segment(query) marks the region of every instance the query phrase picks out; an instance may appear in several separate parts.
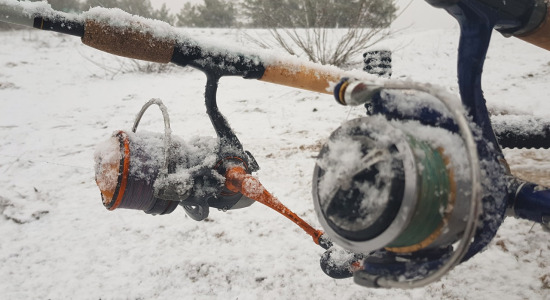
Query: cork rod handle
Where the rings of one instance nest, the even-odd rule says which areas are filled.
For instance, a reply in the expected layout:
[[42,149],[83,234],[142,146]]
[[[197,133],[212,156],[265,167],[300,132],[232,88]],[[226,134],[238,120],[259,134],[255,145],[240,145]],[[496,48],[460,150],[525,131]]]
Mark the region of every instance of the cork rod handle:
[[93,20],[87,20],[85,26],[85,31],[81,42],[91,47],[113,54],[125,57],[159,63],[169,63],[173,55],[176,44],[174,40],[158,38],[147,32],[142,32],[132,28],[113,27],[106,24],[97,22]]

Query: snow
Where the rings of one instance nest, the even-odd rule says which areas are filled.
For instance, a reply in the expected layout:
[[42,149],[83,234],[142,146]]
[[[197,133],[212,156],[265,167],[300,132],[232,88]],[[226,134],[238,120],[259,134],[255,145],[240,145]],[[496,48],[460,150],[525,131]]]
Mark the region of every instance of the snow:
[[[352,191],[358,189],[361,193],[353,211],[359,211],[350,222],[351,218],[338,213],[330,215],[327,218],[334,223],[349,230],[358,230],[369,227],[383,212],[388,200],[390,185],[386,183],[392,180],[391,168],[392,156],[384,147],[388,143],[381,142],[374,138],[368,142],[375,144],[381,150],[373,151],[378,148],[369,148],[370,152],[364,153],[362,137],[351,136],[354,126],[346,123],[338,134],[332,135],[316,164],[324,171],[319,179],[318,189],[319,205],[321,210],[326,212],[336,194],[341,193],[340,197],[352,197]],[[373,182],[369,181],[359,182],[352,178],[366,169],[376,168],[377,172]],[[339,243],[338,239],[334,237],[334,242]],[[376,249],[364,249],[365,252]],[[343,242],[341,246],[346,247]],[[374,127],[372,123],[368,124]]]
[[113,137],[99,144],[96,148],[94,154],[96,182],[100,190],[104,196],[102,201],[105,205],[111,202],[116,188],[119,175],[119,167],[120,161],[123,156],[120,150],[120,144],[118,138]]
[[[180,208],[170,215],[154,217],[139,211],[124,210],[106,211],[94,180],[94,148],[116,130],[128,130],[141,106],[151,98],[161,98],[170,110],[173,134],[189,142],[195,136],[215,136],[205,112],[202,99],[205,77],[200,71],[173,67],[169,73],[145,74],[132,72],[126,67],[134,63],[82,46],[77,38],[39,31],[0,32],[0,156],[0,265],[0,289],[3,299],[91,299],[150,298],[165,299],[380,299],[550,299],[550,258],[549,233],[542,231],[540,226],[521,220],[507,219],[486,251],[457,267],[441,280],[424,288],[412,290],[373,290],[355,285],[351,279],[335,280],[324,275],[318,265],[323,250],[296,226],[265,206],[256,204],[244,209],[225,212],[211,211],[208,220],[201,222],[192,221]],[[364,109],[340,107],[330,96],[239,78],[223,78],[220,83],[218,102],[246,149],[252,153],[262,168],[257,175],[267,189],[302,218],[318,227],[311,197],[311,181],[315,157],[329,134],[343,122],[364,115]],[[550,68],[548,53],[517,40],[496,36],[488,57],[484,78],[485,93],[491,110],[501,114],[527,114],[548,119],[550,111],[546,90]],[[456,52],[458,32],[451,30],[426,30],[404,32],[385,42],[385,46],[393,49],[393,78],[436,83],[456,94]],[[504,151],[513,171],[549,184],[549,150],[514,150]],[[187,31],[189,36],[209,36],[229,45],[239,38],[236,31],[196,29]],[[165,128],[159,114],[146,114],[140,124],[140,130],[162,133]]]
[[498,126],[494,126],[495,133],[511,132],[515,135],[521,136],[523,135],[528,136],[531,134],[536,134],[543,135],[548,122],[543,119],[533,119],[531,118],[527,119],[521,115],[495,115],[492,119],[498,121]]

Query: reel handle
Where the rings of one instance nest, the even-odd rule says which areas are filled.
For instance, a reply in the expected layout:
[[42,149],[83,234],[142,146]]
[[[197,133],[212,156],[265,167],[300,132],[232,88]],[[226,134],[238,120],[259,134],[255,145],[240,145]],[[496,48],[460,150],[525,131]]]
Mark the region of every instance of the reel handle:
[[523,219],[539,223],[545,227],[550,229],[550,189],[539,185],[521,180],[516,178],[511,178],[510,189],[511,196],[508,205],[508,214]]
[[285,206],[279,200],[266,190],[257,178],[247,173],[243,167],[239,166],[236,166],[228,169],[225,175],[226,180],[225,185],[230,191],[237,193],[241,193],[245,196],[269,207],[283,215],[296,224],[312,237],[314,242],[326,249],[330,248],[332,244],[325,235],[323,231],[314,228]]
[[[167,108],[160,99],[153,98],[145,104],[137,115],[131,131],[135,133],[142,117],[148,108],[153,105],[157,105],[161,111],[163,116],[164,126],[164,160],[163,165],[159,172],[157,180],[162,183],[170,173],[174,173],[174,170],[170,170],[171,153],[172,145],[172,140],[170,124],[170,119],[168,113]],[[188,198],[189,194],[182,195],[177,192],[176,189],[172,188],[169,185],[163,184],[158,187],[160,188],[155,188],[154,195],[158,198],[165,200],[178,201]]]

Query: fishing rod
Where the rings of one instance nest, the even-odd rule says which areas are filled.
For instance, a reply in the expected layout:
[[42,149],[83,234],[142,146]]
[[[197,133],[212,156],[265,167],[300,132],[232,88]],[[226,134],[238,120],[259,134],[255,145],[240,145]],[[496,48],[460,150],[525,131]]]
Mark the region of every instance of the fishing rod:
[[[0,20],[47,30],[78,36],[84,44],[109,53],[136,59],[197,68],[206,74],[205,105],[217,137],[196,137],[188,142],[172,134],[167,110],[160,100],[154,99],[146,104],[137,116],[131,131],[118,131],[96,150],[96,181],[100,189],[104,206],[110,210],[122,208],[141,210],[150,214],[170,214],[180,205],[193,220],[205,220],[211,207],[222,210],[239,209],[260,202],[286,216],[312,237],[314,242],[327,250],[321,258],[322,271],[334,278],[354,277],[355,282],[368,287],[411,288],[422,286],[438,280],[455,266],[482,251],[494,237],[506,213],[548,226],[550,219],[550,190],[514,177],[510,174],[500,146],[513,145],[529,147],[529,141],[537,143],[544,134],[518,134],[501,123],[496,135],[481,91],[481,74],[492,31],[496,29],[507,35],[513,35],[547,49],[548,9],[544,1],[432,0],[429,4],[446,9],[461,25],[458,74],[461,102],[443,89],[430,84],[384,79],[291,58],[277,58],[259,50],[254,52],[198,41],[165,23],[133,16],[116,9],[93,8],[79,15],[57,12],[45,3],[0,0]],[[369,107],[367,116],[345,122],[333,132],[319,154],[312,179],[314,207],[324,231],[313,228],[276,199],[252,174],[260,168],[250,151],[246,151],[217,106],[218,80],[224,76],[237,76],[334,95],[339,104]],[[165,132],[161,134],[136,132],[141,116],[153,105],[158,105],[164,118]]]
[[20,2],[13,0],[1,0],[0,7],[3,16],[2,21],[80,37],[83,43],[91,47],[113,54],[130,58],[159,63],[172,63],[182,66],[190,66],[217,76],[241,76],[248,79],[254,79],[324,93],[332,93],[329,82],[338,82],[346,73],[338,68],[309,63],[305,65],[303,61],[293,62],[287,60],[283,62],[249,53],[240,48],[235,51],[197,41],[163,22],[130,15],[119,10],[96,7],[80,15],[67,14],[55,11],[45,2],[36,3]]

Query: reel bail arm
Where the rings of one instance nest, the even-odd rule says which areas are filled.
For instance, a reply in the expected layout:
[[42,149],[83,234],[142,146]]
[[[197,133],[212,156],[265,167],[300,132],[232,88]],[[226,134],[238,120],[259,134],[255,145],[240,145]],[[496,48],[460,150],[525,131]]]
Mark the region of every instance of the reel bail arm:
[[149,107],[156,104],[162,112],[165,130],[164,135],[164,162],[157,178],[157,183],[155,186],[154,196],[163,200],[178,201],[182,201],[188,198],[188,194],[182,194],[178,192],[178,190],[166,183],[166,177],[170,174],[175,172],[173,163],[171,163],[172,157],[171,153],[173,149],[169,115],[168,114],[167,108],[160,99],[151,99],[145,104],[137,115],[131,132],[136,133],[139,124],[144,114]]

